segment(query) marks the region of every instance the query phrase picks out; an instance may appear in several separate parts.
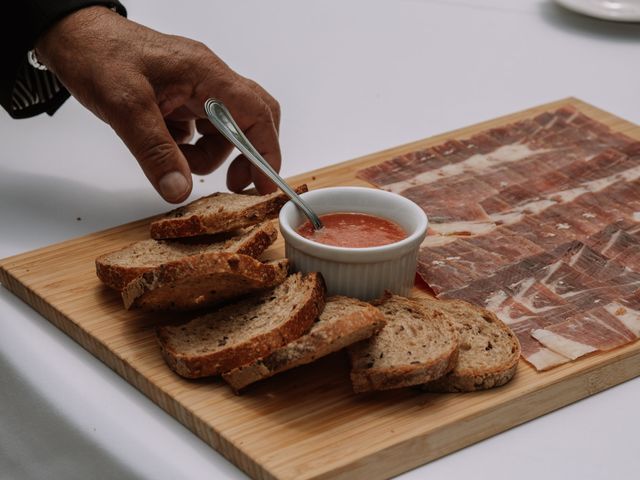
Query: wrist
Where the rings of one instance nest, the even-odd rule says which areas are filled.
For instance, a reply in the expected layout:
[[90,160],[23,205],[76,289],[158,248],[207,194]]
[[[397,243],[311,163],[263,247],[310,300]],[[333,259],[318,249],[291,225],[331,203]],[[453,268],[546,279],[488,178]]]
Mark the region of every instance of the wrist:
[[97,25],[106,21],[111,21],[112,17],[122,18],[114,9],[100,5],[95,5],[82,8],[71,13],[62,18],[52,25],[37,38],[33,49],[29,53],[29,61],[36,69],[38,64],[56,73],[59,64],[63,63],[66,57],[74,57],[82,46],[84,40],[91,37],[90,31]]

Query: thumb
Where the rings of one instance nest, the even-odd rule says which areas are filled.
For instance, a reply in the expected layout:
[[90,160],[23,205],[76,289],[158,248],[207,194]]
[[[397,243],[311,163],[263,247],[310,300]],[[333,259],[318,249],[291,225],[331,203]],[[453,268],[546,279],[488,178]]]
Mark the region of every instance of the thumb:
[[192,188],[191,172],[187,161],[169,132],[158,105],[153,100],[136,106],[130,107],[110,117],[110,123],[112,127],[138,161],[142,169],[150,182],[162,197],[168,202],[177,203],[184,201],[190,193]]

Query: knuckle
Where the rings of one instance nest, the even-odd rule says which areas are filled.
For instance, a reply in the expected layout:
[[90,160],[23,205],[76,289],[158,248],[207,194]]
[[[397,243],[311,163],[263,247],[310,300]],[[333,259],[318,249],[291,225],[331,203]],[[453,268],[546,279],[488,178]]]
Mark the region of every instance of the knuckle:
[[122,109],[127,107],[128,103],[133,99],[133,95],[125,89],[120,90],[109,92],[102,92],[102,97],[100,103],[106,105],[109,109],[118,111]]
[[247,84],[251,93],[256,97],[258,101],[265,104],[267,108],[268,113],[272,116],[275,121],[279,120],[281,112],[281,108],[279,102],[271,95],[260,85],[253,80],[247,79]]
[[203,42],[196,40],[191,40],[190,38],[189,42],[191,46],[194,50],[203,54],[205,54],[209,55],[213,53],[207,45]]
[[174,149],[172,145],[168,143],[160,141],[161,142],[152,142],[142,145],[138,153],[139,160],[144,168],[158,173],[167,171],[173,166],[174,160]]
[[111,109],[118,112],[125,111],[132,111],[134,112],[148,110],[149,103],[147,95],[136,88],[121,88],[110,92],[106,96],[104,100],[105,104]]
[[253,89],[249,88],[246,85],[236,89],[234,96],[238,98],[238,104],[243,106],[246,112],[250,114],[255,120],[262,120],[268,113],[268,106],[262,101],[260,97]]
[[187,48],[191,55],[189,55],[193,60],[197,64],[194,66],[200,66],[209,63],[216,58],[213,52],[207,45],[202,42],[194,40],[189,39],[187,44]]
[[275,123],[275,119],[271,110],[267,104],[263,102],[259,102],[255,107],[253,111],[253,125],[260,125],[260,129],[268,128]]
[[271,97],[270,96],[271,101],[269,104],[271,110],[274,117],[274,118],[279,120],[281,116],[281,108],[280,104],[275,98]]

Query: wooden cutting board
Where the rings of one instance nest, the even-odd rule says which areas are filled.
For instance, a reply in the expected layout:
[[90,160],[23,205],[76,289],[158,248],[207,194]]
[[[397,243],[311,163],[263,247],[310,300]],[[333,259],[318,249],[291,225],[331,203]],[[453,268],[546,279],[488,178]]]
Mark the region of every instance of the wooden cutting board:
[[[310,478],[382,479],[400,473],[634,377],[640,375],[640,342],[538,373],[521,360],[516,378],[503,388],[468,394],[428,394],[408,389],[363,395],[351,394],[347,359],[340,353],[252,386],[243,396],[235,396],[222,382],[215,380],[186,381],[166,368],[155,342],[153,324],[162,316],[124,311],[119,295],[102,286],[94,274],[94,258],[149,235],[147,219],[50,246],[0,261],[0,280],[4,285],[253,478],[305,479]],[[640,127],[574,99],[567,99],[487,122],[301,175],[289,180],[294,184],[306,182],[311,189],[339,185],[366,185],[354,177],[357,170],[401,154],[436,144],[450,138],[461,138],[568,104],[620,131],[640,140]],[[283,246],[281,240],[268,251],[271,257],[282,256]]]

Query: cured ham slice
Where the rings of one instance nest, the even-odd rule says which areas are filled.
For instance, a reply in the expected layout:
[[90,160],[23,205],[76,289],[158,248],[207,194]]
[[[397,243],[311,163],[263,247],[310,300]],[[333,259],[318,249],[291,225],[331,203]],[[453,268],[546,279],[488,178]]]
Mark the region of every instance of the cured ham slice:
[[497,191],[499,191],[514,185],[523,184],[527,181],[528,177],[516,171],[508,166],[504,166],[478,176],[478,179],[491,186]]
[[424,208],[428,205],[432,212],[432,223],[445,223],[458,220],[473,221],[491,221],[488,216],[481,207],[475,204],[473,195],[480,196],[489,196],[496,192],[493,188],[477,179],[470,178],[455,182],[449,181],[431,185],[422,185],[411,187],[402,192],[405,196]]
[[546,347],[530,335],[535,330],[542,328],[546,323],[541,319],[537,315],[509,296],[503,291],[497,291],[490,296],[486,303],[488,308],[492,309],[501,320],[510,326],[519,339],[523,357],[538,370],[546,370],[561,364],[569,362],[569,358]]
[[548,348],[530,334],[534,331],[541,331],[535,329],[535,324],[528,322],[522,322],[510,326],[519,339],[521,346],[522,355],[527,362],[534,366],[537,370],[542,371],[547,370],[556,366],[569,362],[571,358]]
[[495,271],[496,266],[505,261],[499,254],[482,249],[470,244],[463,239],[458,239],[446,245],[422,250],[419,255],[419,261],[420,269],[428,271],[431,279],[431,288],[437,293],[450,290],[466,285],[474,280],[483,278]]
[[432,149],[424,149],[397,157],[383,164],[373,166],[367,169],[367,177],[370,182],[379,184],[388,183],[394,183],[408,180],[415,176],[416,172],[419,172],[438,169],[449,163],[449,160]]
[[623,266],[622,271],[616,271],[616,276],[609,275],[615,283],[623,282],[637,284],[637,279],[640,274],[635,272],[640,272],[640,236],[637,231],[630,228],[628,223],[620,222],[606,228],[601,232],[589,239],[591,247],[605,257],[614,261],[616,265]]
[[[440,167],[432,170],[413,171],[412,175],[406,179],[381,185],[383,189],[393,192],[403,192],[412,186],[434,184],[446,179],[452,183],[472,179],[489,172],[504,165],[517,162],[532,155],[540,153],[530,149],[527,145],[504,145],[487,154],[475,154],[463,160],[452,163],[447,163]],[[371,176],[368,169],[360,176],[367,179]]]
[[439,145],[406,154],[358,172],[358,176],[381,188],[403,195],[421,206],[430,217],[430,233],[419,251],[418,273],[439,297],[463,299],[490,309],[511,326],[521,342],[523,358],[539,370],[545,370],[593,352],[611,349],[635,340],[640,332],[640,142],[619,133],[571,108],[562,108],[498,128],[489,129],[467,139],[452,139]]
[[[637,339],[640,331],[640,312],[631,310],[616,302],[612,302],[604,306],[596,308],[573,316],[562,322],[540,329],[536,329],[531,332],[532,336],[547,348],[572,360],[589,353],[600,350],[605,351],[624,345]],[[633,329],[628,328],[622,318],[625,318]]]
[[547,224],[542,222],[538,219],[530,215],[525,215],[518,222],[508,225],[504,228],[515,235],[519,235],[537,245],[541,248],[548,251],[552,250],[560,245],[565,244],[571,240],[570,232],[560,224]]
[[617,262],[606,257],[589,246],[577,241],[572,244],[565,255],[565,261],[579,272],[606,284],[619,286],[624,285],[629,285],[633,288],[640,288],[640,274]]
[[430,278],[430,285],[436,294],[452,290],[492,275],[503,266],[516,259],[527,257],[542,252],[542,248],[520,236],[512,235],[507,233],[488,236],[481,235],[468,238],[459,238],[442,246],[434,246],[430,248],[423,248],[420,253],[418,270]]

